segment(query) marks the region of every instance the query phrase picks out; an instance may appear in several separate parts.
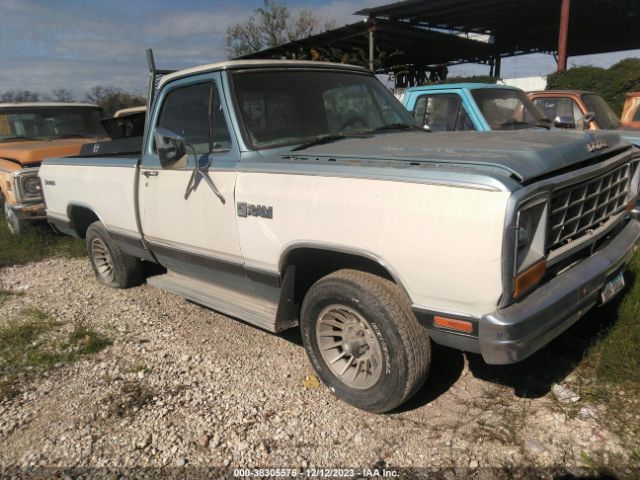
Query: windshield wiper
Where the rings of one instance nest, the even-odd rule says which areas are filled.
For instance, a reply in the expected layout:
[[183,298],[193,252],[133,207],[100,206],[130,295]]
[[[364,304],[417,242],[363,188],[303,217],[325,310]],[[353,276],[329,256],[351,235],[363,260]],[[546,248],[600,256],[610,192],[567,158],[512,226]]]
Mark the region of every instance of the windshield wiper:
[[506,122],[505,122],[500,125],[502,127],[510,127],[508,126],[515,127],[519,126],[524,127],[538,127],[542,125],[532,124],[527,122],[516,120],[510,120]]
[[375,132],[391,130],[398,130],[419,129],[418,127],[413,125],[401,123],[394,123],[390,124],[384,125],[383,126],[375,128],[373,131]]
[[300,145],[299,145],[292,149],[292,151],[297,151],[306,149],[313,146],[326,144],[343,139],[348,138],[348,135],[336,134],[331,134],[327,135],[323,135],[316,137],[313,139]]
[[541,118],[536,121],[536,126],[543,127],[541,128],[546,128],[548,131],[549,129],[550,131],[552,122],[551,119],[547,118]]
[[18,140],[41,140],[38,138],[27,136],[13,136],[11,137],[6,137],[0,140],[1,143],[3,143]]

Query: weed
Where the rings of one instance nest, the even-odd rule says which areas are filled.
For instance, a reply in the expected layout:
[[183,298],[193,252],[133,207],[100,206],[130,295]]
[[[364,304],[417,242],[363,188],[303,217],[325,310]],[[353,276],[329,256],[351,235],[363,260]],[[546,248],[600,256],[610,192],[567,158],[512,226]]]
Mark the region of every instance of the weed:
[[121,418],[134,415],[147,404],[151,402],[156,393],[145,383],[141,383],[133,381],[128,381],[123,383],[118,393],[109,395],[105,400],[109,405],[109,415]]
[[137,361],[132,364],[127,370],[128,373],[133,373],[144,372],[146,373],[150,371],[150,369],[148,369],[144,363]]
[[48,370],[59,364],[73,362],[83,355],[94,353],[112,344],[107,338],[96,332],[85,327],[76,327],[69,336],[69,340],[66,344],[59,341],[60,334],[59,327],[63,325],[45,312],[36,308],[27,308],[22,311],[18,319],[11,320],[0,327],[0,398],[10,398],[19,393],[19,385],[21,381],[31,378]]
[[24,292],[20,291],[3,289],[0,289],[0,305],[1,305],[9,298],[13,296],[20,296],[24,295]]
[[51,256],[76,257],[84,255],[84,245],[82,240],[54,233],[45,226],[38,225],[28,230],[24,234],[17,236],[10,233],[3,218],[0,218],[0,268],[15,265],[27,263],[33,261],[38,261]]
[[112,341],[98,332],[81,324],[75,326],[75,327],[69,336],[69,341],[71,346],[75,347],[74,352],[77,355],[83,355],[96,353],[111,345]]

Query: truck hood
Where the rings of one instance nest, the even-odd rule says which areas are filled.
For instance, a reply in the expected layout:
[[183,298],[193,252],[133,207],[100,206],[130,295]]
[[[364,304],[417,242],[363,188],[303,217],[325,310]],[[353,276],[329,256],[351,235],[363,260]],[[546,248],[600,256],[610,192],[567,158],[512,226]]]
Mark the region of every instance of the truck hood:
[[632,144],[637,147],[640,147],[640,128],[636,129],[628,128],[624,128],[616,131],[622,138],[625,141]]
[[78,154],[82,145],[86,143],[95,142],[96,138],[71,138],[69,139],[39,140],[35,141],[19,141],[4,143],[0,143],[0,157],[17,163],[21,165],[28,165],[39,164],[44,158],[66,156]]
[[514,131],[429,133],[420,131],[396,132],[361,138],[350,138],[293,152],[293,156],[328,158],[338,160],[403,160],[408,162],[431,163],[435,166],[464,166],[486,171],[499,172],[525,183],[560,170],[576,166],[607,154],[619,151],[629,146],[616,133],[599,131],[589,132],[579,132],[535,130]]

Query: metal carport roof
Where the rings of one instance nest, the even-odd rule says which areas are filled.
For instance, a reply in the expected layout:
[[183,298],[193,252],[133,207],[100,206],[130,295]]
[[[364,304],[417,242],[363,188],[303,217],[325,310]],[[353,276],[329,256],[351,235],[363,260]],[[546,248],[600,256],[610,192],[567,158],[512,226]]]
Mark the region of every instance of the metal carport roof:
[[468,62],[488,62],[493,53],[492,46],[485,43],[445,33],[413,26],[402,22],[395,22],[383,19],[366,19],[362,21],[272,48],[249,54],[238,58],[264,59],[269,58],[285,58],[312,59],[316,53],[324,58],[339,62],[342,54],[360,55],[362,65],[367,63],[369,48],[369,31],[375,31],[375,49],[386,53],[386,55],[376,55],[376,71],[390,71],[396,65],[432,65]]
[[[558,46],[558,26],[560,22],[561,0],[408,0],[362,10],[355,13],[374,18],[383,18],[411,25],[463,32],[473,32],[491,35],[495,52],[501,56],[540,52],[554,53]],[[637,31],[640,20],[640,0],[571,0],[568,39],[568,55],[582,55],[640,48],[640,36]]]

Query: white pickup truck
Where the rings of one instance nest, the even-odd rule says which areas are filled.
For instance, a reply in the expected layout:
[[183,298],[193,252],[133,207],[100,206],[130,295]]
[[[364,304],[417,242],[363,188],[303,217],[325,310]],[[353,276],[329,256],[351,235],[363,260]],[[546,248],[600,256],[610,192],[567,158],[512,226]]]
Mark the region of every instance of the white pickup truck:
[[86,239],[89,256],[99,282],[123,289],[143,282],[141,260],[159,263],[167,272],[146,279],[147,283],[275,333],[299,325],[309,359],[318,376],[338,397],[362,409],[381,413],[399,406],[419,389],[429,374],[431,342],[479,354],[491,365],[519,362],[552,340],[595,305],[607,301],[624,287],[623,273],[640,235],[640,224],[630,213],[637,199],[640,155],[615,134],[533,130],[510,132],[432,134],[423,130],[372,74],[358,67],[314,62],[266,61],[234,61],[197,67],[165,75],[150,95],[146,132],[137,152],[118,152],[111,142],[95,143],[84,156],[47,159],[40,171],[49,222],[58,230]]

